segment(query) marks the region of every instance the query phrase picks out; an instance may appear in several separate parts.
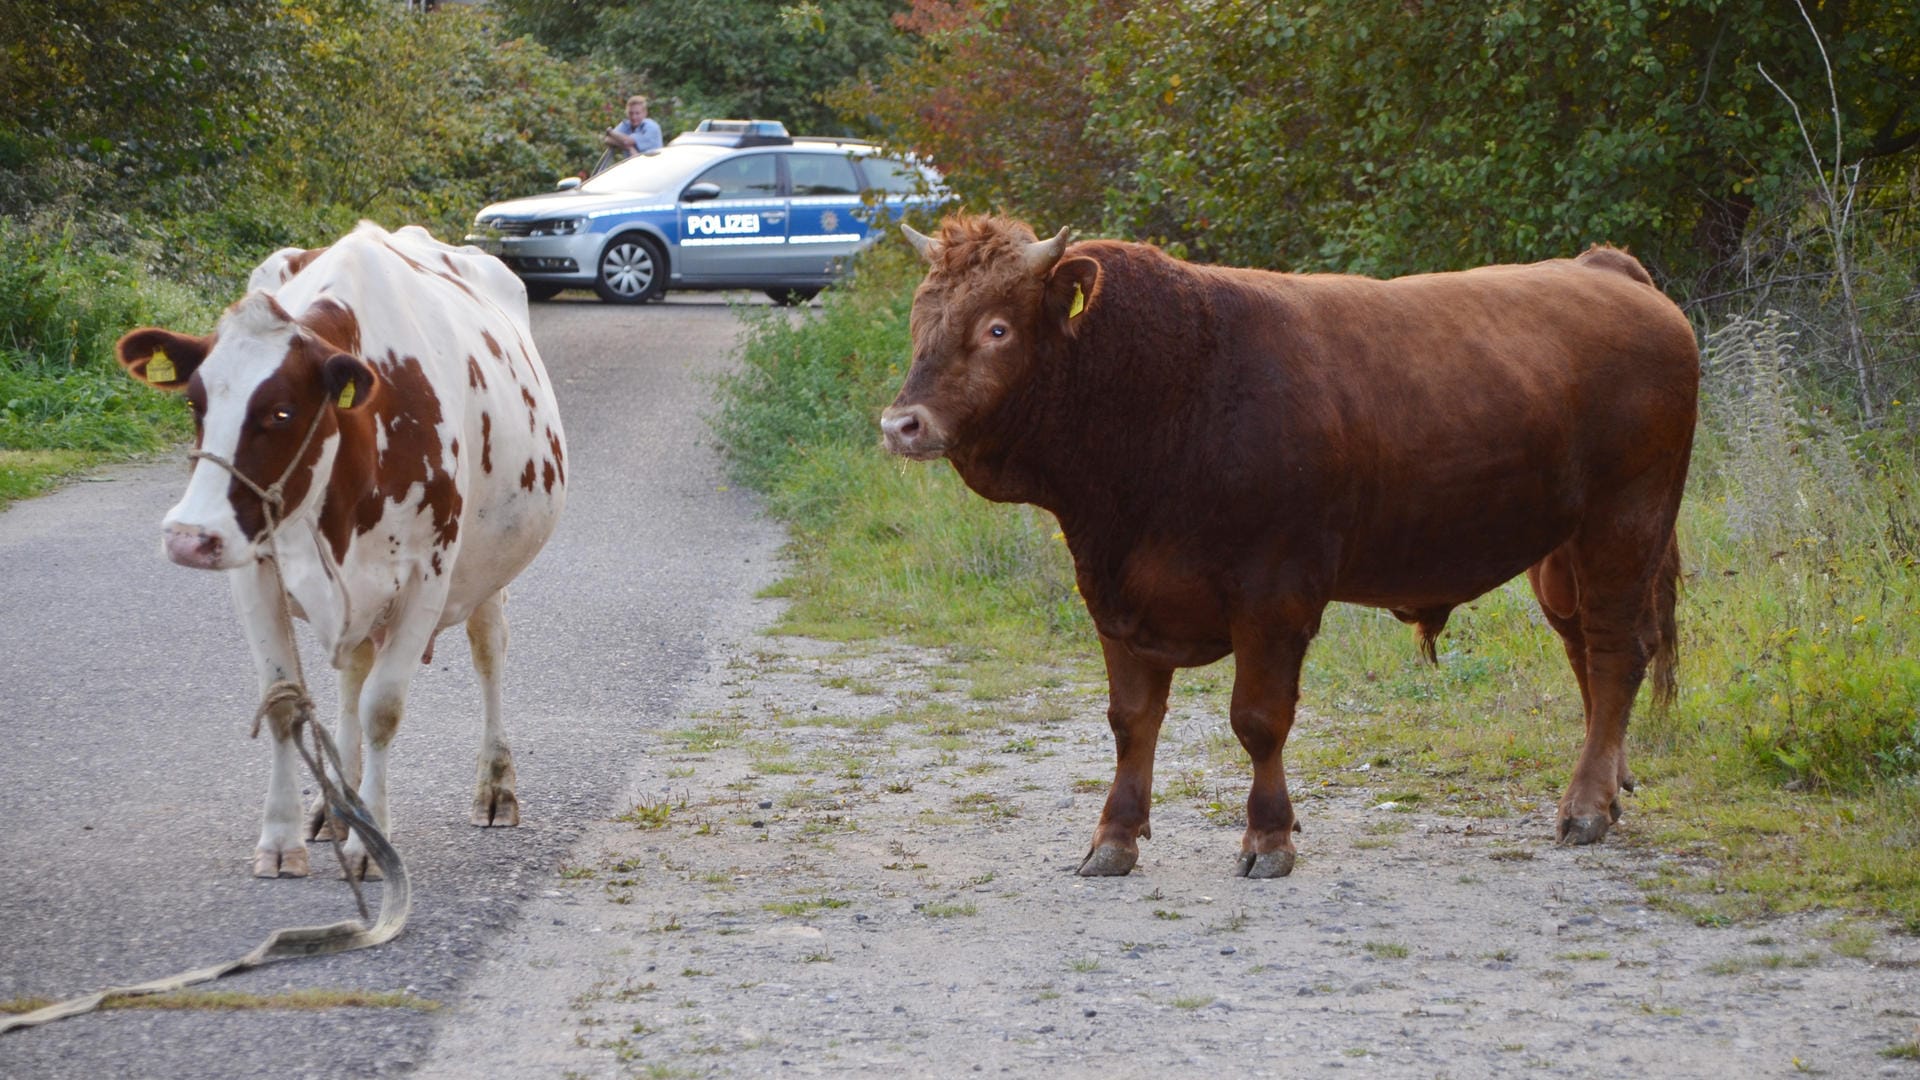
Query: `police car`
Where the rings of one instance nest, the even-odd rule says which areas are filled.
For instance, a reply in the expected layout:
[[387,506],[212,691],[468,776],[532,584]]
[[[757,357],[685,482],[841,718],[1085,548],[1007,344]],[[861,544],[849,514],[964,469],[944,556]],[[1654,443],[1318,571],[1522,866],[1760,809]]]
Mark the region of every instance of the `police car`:
[[863,141],[790,136],[776,120],[707,120],[660,149],[626,159],[584,181],[564,179],[556,192],[490,205],[477,215],[466,241],[498,256],[523,279],[532,299],[545,299],[566,288],[592,288],[608,303],[637,303],[657,299],[670,289],[762,289],[778,303],[802,303],[843,274],[849,257],[875,242],[883,225],[913,211],[935,209],[946,195],[934,171]]

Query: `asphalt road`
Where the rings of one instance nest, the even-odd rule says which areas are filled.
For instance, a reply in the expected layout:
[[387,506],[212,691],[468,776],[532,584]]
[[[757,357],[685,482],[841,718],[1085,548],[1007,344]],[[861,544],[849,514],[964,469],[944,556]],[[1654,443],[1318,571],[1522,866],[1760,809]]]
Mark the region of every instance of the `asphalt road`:
[[[661,723],[710,659],[709,643],[745,606],[783,538],[748,494],[729,488],[706,428],[713,374],[727,366],[741,323],[721,297],[681,294],[638,310],[567,299],[534,306],[534,336],[557,386],[570,444],[570,501],[555,540],[510,590],[506,706],[524,816],[518,830],[477,830],[465,824],[479,730],[479,701],[463,633],[443,633],[433,663],[419,671],[391,761],[395,838],[415,884],[412,919],[400,939],[373,951],[275,964],[212,985],[259,995],[302,989],[404,991],[447,1000],[586,825],[611,813],[634,763],[639,734]],[[257,881],[247,871],[267,782],[268,745],[247,739],[255,682],[221,575],[175,567],[159,555],[159,521],[185,481],[178,459],[108,472],[0,513],[0,970],[0,999],[66,997],[237,958],[278,927],[333,922],[354,913],[329,851],[315,846],[313,878]],[[433,1033],[433,1015],[402,1008],[308,1012],[108,1011],[0,1037],[0,1077],[328,1077],[402,1074],[418,1063]],[[306,639],[305,661],[323,716],[335,715],[332,674]]]

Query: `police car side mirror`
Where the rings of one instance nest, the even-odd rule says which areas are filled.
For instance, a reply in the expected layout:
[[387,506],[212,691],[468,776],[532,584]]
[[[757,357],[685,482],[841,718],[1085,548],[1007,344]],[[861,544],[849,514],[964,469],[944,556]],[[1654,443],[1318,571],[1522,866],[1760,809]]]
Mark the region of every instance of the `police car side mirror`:
[[709,200],[716,198],[721,194],[721,189],[717,184],[710,182],[699,182],[688,186],[683,192],[681,198],[683,202],[693,202]]
[[556,187],[559,190],[566,191],[578,188],[582,182],[578,177],[569,177],[561,179],[557,182]]

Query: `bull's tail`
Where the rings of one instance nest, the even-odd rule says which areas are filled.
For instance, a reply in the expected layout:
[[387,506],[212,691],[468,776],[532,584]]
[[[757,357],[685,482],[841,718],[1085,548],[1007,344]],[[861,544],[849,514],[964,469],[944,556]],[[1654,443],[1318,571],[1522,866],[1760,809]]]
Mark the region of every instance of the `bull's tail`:
[[1675,612],[1680,585],[1681,562],[1676,533],[1670,531],[1665,551],[1655,576],[1652,599],[1657,637],[1651,657],[1651,677],[1653,702],[1656,708],[1663,711],[1671,708],[1677,699],[1677,628]]

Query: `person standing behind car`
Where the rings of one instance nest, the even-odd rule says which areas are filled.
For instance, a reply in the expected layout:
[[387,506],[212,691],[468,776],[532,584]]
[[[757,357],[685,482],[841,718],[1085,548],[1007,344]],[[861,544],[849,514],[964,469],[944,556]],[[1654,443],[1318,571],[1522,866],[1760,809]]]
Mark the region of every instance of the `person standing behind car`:
[[660,126],[648,116],[648,99],[642,95],[634,95],[626,101],[627,118],[603,134],[603,143],[628,157],[648,151],[661,148],[663,141]]

